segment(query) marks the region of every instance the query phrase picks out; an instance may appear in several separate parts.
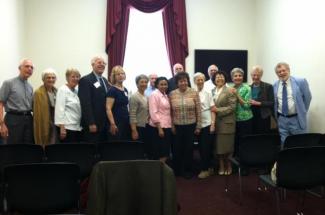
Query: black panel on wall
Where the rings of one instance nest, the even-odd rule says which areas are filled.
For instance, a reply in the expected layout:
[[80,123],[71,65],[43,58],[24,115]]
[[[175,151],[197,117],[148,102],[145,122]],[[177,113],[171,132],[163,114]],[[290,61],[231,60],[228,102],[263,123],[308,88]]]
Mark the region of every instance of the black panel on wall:
[[207,70],[210,65],[213,64],[217,65],[218,69],[224,71],[228,74],[227,81],[227,82],[231,82],[231,78],[230,73],[233,68],[238,67],[243,69],[245,73],[244,76],[244,82],[247,82],[247,58],[248,54],[247,50],[212,50],[196,49],[195,52],[195,72],[201,72],[205,74],[208,81],[209,78]]

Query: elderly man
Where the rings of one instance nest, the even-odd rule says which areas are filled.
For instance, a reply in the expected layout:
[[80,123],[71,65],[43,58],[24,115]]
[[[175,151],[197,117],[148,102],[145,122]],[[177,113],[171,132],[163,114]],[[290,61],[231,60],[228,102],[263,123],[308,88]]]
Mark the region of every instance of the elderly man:
[[205,81],[204,88],[207,91],[211,93],[212,89],[216,88],[215,87],[215,86],[211,79],[214,74],[218,71],[218,67],[215,65],[213,64],[209,66],[208,69],[208,74],[210,78],[210,79]]
[[294,77],[290,75],[290,68],[288,64],[283,62],[281,62],[276,65],[275,70],[279,80],[274,83],[273,87],[274,91],[275,103],[275,111],[277,111],[278,126],[282,144],[283,144],[287,136],[296,134],[305,133],[307,130],[307,119],[306,115],[309,108],[312,97],[307,80],[303,78]]
[[253,133],[256,134],[271,133],[271,117],[274,112],[274,94],[272,85],[261,81],[263,74],[263,68],[257,65],[252,68],[251,72],[252,84],[250,85],[251,89],[252,99],[250,100],[251,108],[253,112]]
[[91,63],[93,70],[91,73],[81,78],[79,82],[79,89],[78,93],[80,101],[82,112],[81,120],[81,124],[83,128],[85,140],[93,143],[98,142],[107,141],[108,121],[106,114],[106,98],[108,90],[110,86],[106,78],[102,76],[106,66],[106,63],[103,57],[99,56],[95,56],[91,61]]
[[[175,81],[175,75],[180,72],[185,72],[182,64],[178,63],[176,63],[173,67],[173,74],[174,76],[168,80],[168,93],[176,89],[177,89],[177,85]],[[191,87],[190,80],[188,80],[188,86]]]
[[155,82],[158,77],[157,74],[154,73],[149,75],[149,80],[150,84],[145,91],[145,96],[148,97],[150,96],[152,92],[156,89],[155,86]]
[[[33,74],[34,66],[31,60],[27,59],[21,59],[19,66],[19,76],[5,81],[2,86],[0,90],[0,126],[1,136],[8,144],[25,143],[33,143],[33,118],[31,112],[32,112],[33,94],[33,89],[31,85],[27,81],[29,77]],[[3,108],[5,108],[6,115],[4,118],[4,113]]]

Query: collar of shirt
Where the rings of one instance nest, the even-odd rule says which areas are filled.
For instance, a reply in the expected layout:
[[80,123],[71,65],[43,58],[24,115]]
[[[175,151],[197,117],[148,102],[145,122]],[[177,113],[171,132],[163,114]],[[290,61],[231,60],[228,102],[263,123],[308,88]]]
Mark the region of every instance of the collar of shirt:
[[100,80],[101,77],[102,79],[102,75],[98,75],[94,70],[93,73],[98,81]]

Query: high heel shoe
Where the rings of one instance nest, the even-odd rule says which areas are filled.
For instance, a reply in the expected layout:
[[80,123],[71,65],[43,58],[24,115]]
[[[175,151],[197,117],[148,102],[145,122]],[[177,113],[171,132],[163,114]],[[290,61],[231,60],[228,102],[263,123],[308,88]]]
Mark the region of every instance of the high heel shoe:
[[225,175],[225,171],[223,170],[218,170],[218,175]]
[[228,168],[225,172],[224,174],[227,175],[231,175],[232,173],[232,168]]

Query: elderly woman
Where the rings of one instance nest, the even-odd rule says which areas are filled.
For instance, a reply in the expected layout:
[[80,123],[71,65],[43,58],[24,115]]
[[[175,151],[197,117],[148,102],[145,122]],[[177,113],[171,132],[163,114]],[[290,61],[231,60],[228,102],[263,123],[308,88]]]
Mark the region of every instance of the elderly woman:
[[167,94],[168,86],[168,80],[164,77],[158,77],[155,82],[155,88],[156,88],[149,98],[149,112],[150,116],[148,128],[148,132],[151,138],[151,142],[150,143],[152,151],[152,159],[158,159],[163,162],[166,162],[169,157],[170,153],[171,135],[171,129],[172,125],[171,118],[171,111],[170,102]]
[[34,137],[35,143],[44,147],[49,144],[54,144],[56,141],[56,129],[54,123],[54,112],[56,96],[57,89],[54,86],[56,79],[56,73],[54,69],[48,68],[43,71],[42,74],[43,85],[41,86],[35,91],[33,101],[33,119]]
[[145,135],[146,137],[146,126],[148,122],[149,115],[148,108],[148,100],[146,96],[145,95],[145,91],[147,87],[149,79],[146,75],[138,75],[135,80],[138,90],[138,91],[133,94],[130,98],[129,104],[130,120],[131,132],[131,136],[132,140],[139,140],[145,143],[145,150],[147,155],[149,155],[149,150],[145,140],[146,140]]
[[110,125],[110,133],[111,135],[110,140],[130,140],[130,129],[129,118],[128,103],[129,105],[128,96],[128,91],[123,85],[123,83],[126,78],[125,72],[122,66],[118,65],[112,68],[110,79],[113,86],[108,90],[106,104],[106,111]]
[[234,68],[231,72],[231,77],[234,84],[234,87],[230,89],[235,95],[237,97],[236,116],[236,125],[235,148],[235,154],[238,153],[239,143],[241,137],[247,135],[252,134],[252,122],[253,114],[251,108],[250,99],[251,101],[251,89],[249,85],[243,82],[244,71],[240,68]]
[[201,162],[201,171],[198,176],[198,178],[202,179],[206,178],[210,175],[208,169],[209,169],[212,147],[212,137],[211,133],[214,133],[215,129],[215,112],[211,112],[213,110],[215,111],[215,105],[213,101],[211,92],[204,89],[205,77],[204,73],[197,72],[194,76],[194,82],[197,88],[199,94],[201,105],[201,131],[198,137],[199,150],[200,154]]
[[263,68],[260,66],[253,66],[251,73],[252,82],[251,89],[252,98],[250,102],[253,113],[252,131],[255,134],[271,133],[271,117],[274,113],[274,100],[273,85],[266,83],[261,80],[263,73]]
[[198,92],[188,86],[189,80],[189,76],[186,72],[176,73],[175,80],[178,88],[170,93],[170,98],[172,110],[173,132],[175,134],[174,151],[174,162],[176,174],[181,174],[184,178],[188,179],[192,178],[193,174],[193,152],[194,134],[199,134],[202,125],[201,120],[201,107],[200,100]]
[[218,175],[230,175],[232,172],[232,167],[231,163],[229,159],[232,155],[234,151],[234,145],[236,122],[236,117],[235,113],[236,107],[236,97],[229,89],[226,85],[226,74],[222,71],[217,71],[211,78],[212,82],[215,84],[215,88],[212,90],[213,98],[216,108],[216,148],[216,154],[218,158],[219,162]]
[[81,117],[81,110],[77,87],[80,78],[80,74],[78,70],[72,68],[67,70],[65,75],[66,77],[67,83],[59,88],[57,93],[55,109],[55,125],[58,126],[59,133],[59,138],[61,142],[77,142],[81,141],[81,131],[82,129],[80,125]]

